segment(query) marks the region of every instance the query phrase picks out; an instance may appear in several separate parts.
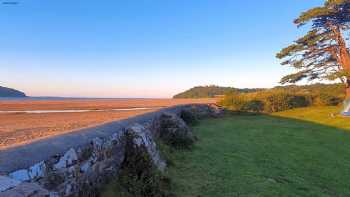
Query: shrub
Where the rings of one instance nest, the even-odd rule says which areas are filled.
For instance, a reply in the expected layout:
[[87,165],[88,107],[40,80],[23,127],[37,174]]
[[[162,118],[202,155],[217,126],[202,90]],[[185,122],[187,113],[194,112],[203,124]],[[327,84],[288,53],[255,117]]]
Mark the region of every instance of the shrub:
[[294,95],[290,93],[283,91],[272,91],[268,93],[268,94],[265,98],[261,98],[262,101],[265,102],[265,107],[264,111],[269,113],[283,111],[295,108],[304,107],[309,106],[310,104],[309,100],[306,96],[300,95]]
[[247,99],[246,99],[240,94],[235,93],[231,93],[227,95],[226,95],[220,104],[221,105],[226,107],[230,109],[230,110],[237,111],[242,111],[244,106],[247,104]]
[[151,197],[160,197],[173,196],[170,189],[171,185],[170,180],[168,177],[161,173],[153,163],[151,158],[147,151],[146,147],[143,146],[139,147],[134,146],[133,141],[133,135],[126,135],[126,141],[125,158],[123,162],[119,173],[118,182],[115,188],[121,190],[117,196],[128,196]]
[[325,106],[336,106],[342,103],[343,100],[344,99],[338,96],[334,96],[330,94],[326,93],[322,93],[318,95],[314,99],[314,105]]
[[309,106],[311,104],[310,100],[307,96],[301,95],[289,95],[288,104],[290,109],[294,108],[305,107]]
[[307,94],[300,94],[292,93],[282,89],[278,89],[272,90],[263,91],[255,93],[237,94],[232,94],[226,95],[220,104],[231,110],[236,111],[259,112],[263,112],[268,113],[282,111],[295,108],[301,107],[305,107],[311,105],[312,101],[312,97]]
[[266,106],[265,111],[268,112],[274,112],[281,111],[289,109],[288,107],[287,96],[286,94],[282,93],[273,93],[269,95],[263,100],[265,100]]
[[243,107],[243,111],[252,112],[254,112],[259,113],[264,111],[264,103],[262,101],[258,100],[252,100],[247,102],[246,102]]
[[311,105],[320,106],[335,106],[341,104],[345,97],[344,90],[345,86],[341,84],[313,84],[315,85],[303,86],[298,86],[294,85],[290,86],[283,86],[274,88],[267,90],[250,93],[231,93],[226,95],[220,103],[223,106],[230,110],[237,111],[260,112],[270,113],[275,112],[287,110],[295,108],[311,106]]

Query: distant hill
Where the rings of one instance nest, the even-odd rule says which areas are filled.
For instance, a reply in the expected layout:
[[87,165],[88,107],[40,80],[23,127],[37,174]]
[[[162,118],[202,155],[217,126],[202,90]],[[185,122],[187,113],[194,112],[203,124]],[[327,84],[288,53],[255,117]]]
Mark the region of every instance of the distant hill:
[[17,90],[5,87],[0,86],[0,97],[26,97],[25,93],[22,92]]
[[239,89],[230,87],[210,86],[197,86],[186,91],[178,94],[173,97],[174,98],[212,98],[225,95],[226,93],[233,92],[237,92],[246,93],[260,91],[264,89],[249,89],[247,88],[243,89]]

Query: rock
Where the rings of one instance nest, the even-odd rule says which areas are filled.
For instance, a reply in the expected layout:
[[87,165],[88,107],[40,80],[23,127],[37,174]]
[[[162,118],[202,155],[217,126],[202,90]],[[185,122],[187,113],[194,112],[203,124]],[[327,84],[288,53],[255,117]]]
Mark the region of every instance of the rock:
[[102,161],[104,159],[104,155],[103,152],[105,147],[104,146],[105,143],[104,142],[101,138],[94,138],[91,143],[93,149],[92,154],[92,159],[94,163],[98,161]]
[[40,197],[53,196],[55,195],[50,195],[50,192],[44,189],[37,184],[33,183],[27,183],[25,182],[18,185],[14,188],[1,193],[0,192],[0,197]]
[[190,106],[186,109],[184,110],[189,110],[193,112],[191,113],[194,113],[196,117],[200,119],[203,118],[212,117],[216,118],[221,117],[224,115],[224,108],[221,107],[215,104],[209,104],[207,105],[194,105]]
[[58,163],[54,165],[54,168],[57,169],[62,169],[72,165],[78,160],[78,157],[76,152],[73,148],[71,149],[65,153],[63,157],[61,157]]
[[193,125],[197,123],[198,122],[198,118],[194,110],[192,109],[190,109],[186,108],[188,109],[183,109],[180,113],[180,118],[184,120],[188,125]]
[[192,132],[185,122],[175,114],[167,113],[163,113],[163,115],[162,113],[157,121],[156,119],[156,127],[158,131],[157,131],[159,138],[163,140],[166,144],[179,148],[188,148],[194,143],[195,139],[195,138]]
[[2,192],[10,189],[14,187],[15,187],[21,183],[20,181],[3,176],[0,176],[0,192]]
[[42,185],[49,190],[53,190],[58,191],[57,188],[64,183],[67,176],[66,174],[55,170],[48,172],[43,179],[40,180],[40,185]]
[[93,154],[93,145],[91,144],[86,145],[88,146],[78,148],[77,153],[79,161],[82,162],[90,159]]
[[132,135],[133,137],[133,142],[137,147],[143,146],[145,147],[155,166],[157,166],[159,170],[163,171],[164,170],[166,166],[165,162],[161,159],[159,152],[157,149],[156,144],[152,136],[150,131],[141,125],[139,124],[135,124],[133,125],[127,129],[127,133]]
[[72,166],[67,168],[66,173],[67,178],[73,178],[77,177],[79,172],[80,172],[80,167],[78,165],[74,165]]
[[215,104],[210,104],[209,107],[211,116],[216,118],[221,117],[224,115],[224,108],[221,107]]
[[71,184],[67,184],[64,192],[65,196],[70,196],[72,194],[73,190],[73,186]]
[[13,172],[9,174],[10,177],[21,182],[25,181],[29,181],[30,180],[29,171],[25,169],[21,169],[23,170],[20,170]]
[[91,167],[93,164],[94,163],[90,160],[89,160],[85,162],[81,165],[80,170],[83,174],[84,173],[91,169]]
[[100,138],[95,138],[92,140],[92,144],[94,148],[94,150],[98,151],[102,150],[103,144],[103,140]]
[[44,162],[43,161],[41,162],[37,164],[36,164],[29,169],[29,177],[32,179],[40,178],[44,176],[46,168],[46,166]]
[[211,111],[209,105],[193,105],[188,108],[188,110],[190,110],[195,114],[197,118],[201,119],[202,118],[206,118],[211,116]]

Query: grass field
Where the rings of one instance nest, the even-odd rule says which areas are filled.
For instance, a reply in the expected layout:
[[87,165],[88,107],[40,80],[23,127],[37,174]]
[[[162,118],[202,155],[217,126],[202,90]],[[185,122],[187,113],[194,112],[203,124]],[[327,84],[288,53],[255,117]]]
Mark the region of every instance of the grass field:
[[339,111],[340,112],[342,108],[340,107],[309,107],[307,108],[302,108],[271,114],[274,116],[289,118],[307,121],[328,126],[331,126],[342,129],[346,129],[350,130],[350,118],[339,115]]
[[203,197],[236,196],[350,196],[350,129],[350,119],[331,115],[338,112],[340,108],[332,107],[325,107],[321,108],[309,108],[299,109],[268,115],[230,115],[221,119],[210,119],[201,121],[199,125],[193,128],[199,140],[191,151],[175,151],[172,156],[173,165],[170,166],[169,174],[173,181],[176,196],[186,197],[199,196]]

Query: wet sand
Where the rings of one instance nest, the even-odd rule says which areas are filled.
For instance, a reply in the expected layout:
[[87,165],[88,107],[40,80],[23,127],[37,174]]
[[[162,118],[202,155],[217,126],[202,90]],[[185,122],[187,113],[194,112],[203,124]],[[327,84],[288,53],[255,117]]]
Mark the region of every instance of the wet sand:
[[[23,101],[0,101],[0,111],[17,111],[40,110],[107,110],[107,111],[70,113],[43,113],[39,114],[23,113],[0,113],[0,150],[9,146],[28,143],[34,140],[70,132],[74,132],[75,129],[83,128],[97,125],[112,121],[119,120],[149,112],[162,108],[176,105],[194,103],[215,103],[216,99],[96,99],[86,100],[88,99],[78,100],[72,100],[40,101],[21,100]],[[150,109],[127,111],[108,111],[110,109],[127,109],[130,108],[152,108]]]

